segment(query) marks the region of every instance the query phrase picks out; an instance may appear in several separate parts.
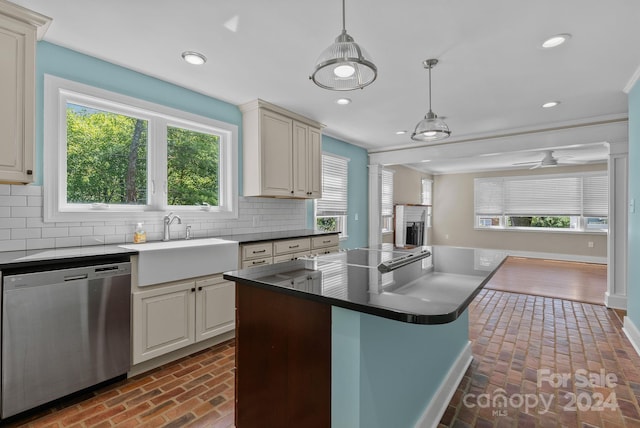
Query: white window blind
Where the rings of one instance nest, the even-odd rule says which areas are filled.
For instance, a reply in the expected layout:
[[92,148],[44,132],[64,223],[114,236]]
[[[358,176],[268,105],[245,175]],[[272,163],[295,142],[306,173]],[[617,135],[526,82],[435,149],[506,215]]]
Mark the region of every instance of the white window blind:
[[513,179],[505,180],[505,214],[510,215],[563,216],[581,215],[581,177],[562,177],[562,178],[534,179]]
[[475,201],[475,207],[476,215],[486,215],[490,216],[503,214],[503,201],[504,197],[503,184],[503,180],[497,178],[495,179],[475,179],[474,193]]
[[316,215],[321,216],[338,216],[347,214],[347,195],[348,173],[348,159],[323,153],[322,158],[322,198],[317,200],[316,211]]
[[583,200],[584,210],[583,215],[587,217],[608,217],[608,178],[604,175],[599,176],[590,176],[584,177],[583,186]]
[[421,185],[422,189],[421,198],[421,204],[426,205],[432,205],[432,193],[433,181],[428,179],[422,179]]
[[381,199],[381,212],[382,216],[393,216],[393,172],[388,170],[383,169],[382,172]]
[[502,215],[517,216],[571,216],[604,217],[608,216],[608,179],[605,173],[599,174],[588,173],[568,176],[504,177],[474,179],[474,198],[475,214],[483,216],[498,216]]

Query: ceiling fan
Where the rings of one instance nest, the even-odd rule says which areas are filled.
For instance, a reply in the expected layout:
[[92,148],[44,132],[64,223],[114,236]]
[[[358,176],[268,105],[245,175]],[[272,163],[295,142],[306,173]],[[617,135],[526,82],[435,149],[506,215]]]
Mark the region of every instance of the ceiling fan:
[[546,150],[542,159],[538,161],[534,161],[514,163],[511,165],[534,165],[529,169],[535,169],[543,167],[554,167],[560,165],[567,165],[584,164],[584,162],[567,160],[573,156],[568,156],[554,157],[553,150]]

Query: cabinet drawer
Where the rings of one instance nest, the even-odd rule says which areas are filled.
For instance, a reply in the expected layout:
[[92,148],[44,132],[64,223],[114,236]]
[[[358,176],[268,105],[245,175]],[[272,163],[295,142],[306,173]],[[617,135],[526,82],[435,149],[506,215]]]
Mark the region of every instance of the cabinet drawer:
[[314,253],[315,254],[321,255],[322,254],[328,254],[332,253],[337,252],[339,251],[339,247],[335,246],[336,247],[329,247],[317,249]]
[[339,244],[339,238],[337,234],[335,235],[329,235],[313,237],[312,239],[312,248],[315,249],[327,247],[338,246]]
[[306,251],[310,249],[310,242],[309,238],[302,238],[300,239],[296,239],[277,241],[274,242],[274,255],[280,255],[290,253]]
[[276,256],[273,257],[273,263],[277,263],[295,260],[301,257],[310,255],[310,251],[305,251],[303,252],[295,253]]
[[245,261],[242,262],[242,269],[258,266],[268,265],[273,263],[273,259],[270,257],[265,257],[267,258],[263,258]]
[[262,243],[246,245],[242,245],[242,257],[243,261],[252,259],[263,258],[272,256],[273,252],[273,247],[271,242],[266,243]]

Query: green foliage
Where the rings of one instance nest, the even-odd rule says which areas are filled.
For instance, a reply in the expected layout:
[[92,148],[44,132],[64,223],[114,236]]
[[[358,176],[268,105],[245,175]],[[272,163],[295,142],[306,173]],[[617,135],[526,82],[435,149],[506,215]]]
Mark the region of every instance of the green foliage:
[[337,218],[335,217],[318,217],[317,220],[317,228],[318,230],[327,231],[337,231]]
[[[129,157],[133,134],[137,119],[121,115],[86,108],[74,105],[68,105],[67,113],[67,201],[71,203],[106,203],[110,204],[131,203],[146,203],[146,184],[147,180],[146,167],[147,148],[145,143],[138,145],[137,161],[135,167],[135,184],[138,196],[135,201],[127,201],[126,192],[126,181]],[[142,120],[143,125],[140,141],[147,142],[147,122]]]
[[531,227],[557,228],[570,228],[570,217],[563,217],[555,216],[553,217],[532,217],[531,223]]
[[[147,145],[148,136],[147,121],[112,113],[69,104],[67,110],[67,202],[74,203],[140,204],[147,204]],[[214,206],[219,204],[219,136],[173,127],[167,127],[167,189],[169,205],[196,205],[204,203]],[[131,191],[127,195],[127,180]],[[140,132],[136,133],[136,123]]]
[[168,151],[168,205],[197,205],[205,202],[213,206],[217,206],[219,202],[219,181],[218,177],[219,157],[219,139],[217,135],[206,134],[175,127],[169,127],[167,139]]

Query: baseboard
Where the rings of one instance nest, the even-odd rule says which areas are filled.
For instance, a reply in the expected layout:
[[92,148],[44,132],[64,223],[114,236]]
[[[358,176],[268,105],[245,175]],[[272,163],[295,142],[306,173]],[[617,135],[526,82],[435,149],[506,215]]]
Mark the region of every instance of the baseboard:
[[471,342],[469,341],[459,355],[431,400],[420,418],[414,428],[436,428],[445,412],[450,401],[456,391],[458,386],[462,380],[466,371],[472,360]]
[[638,355],[640,355],[640,331],[627,315],[624,319],[624,324],[623,331],[631,343],[635,350]]
[[555,253],[532,252],[526,251],[504,250],[510,256],[533,258],[553,260],[577,262],[589,263],[604,264],[608,263],[607,257],[599,257],[583,255],[578,255]]
[[204,341],[193,344],[157,357],[147,361],[142,362],[131,367],[130,371],[127,373],[127,377],[130,378],[138,375],[171,362],[190,355],[231,339],[235,337],[235,328],[234,330],[224,333]]
[[609,308],[621,309],[626,310],[627,308],[627,297],[613,294],[610,295],[608,291],[605,294],[605,306]]

